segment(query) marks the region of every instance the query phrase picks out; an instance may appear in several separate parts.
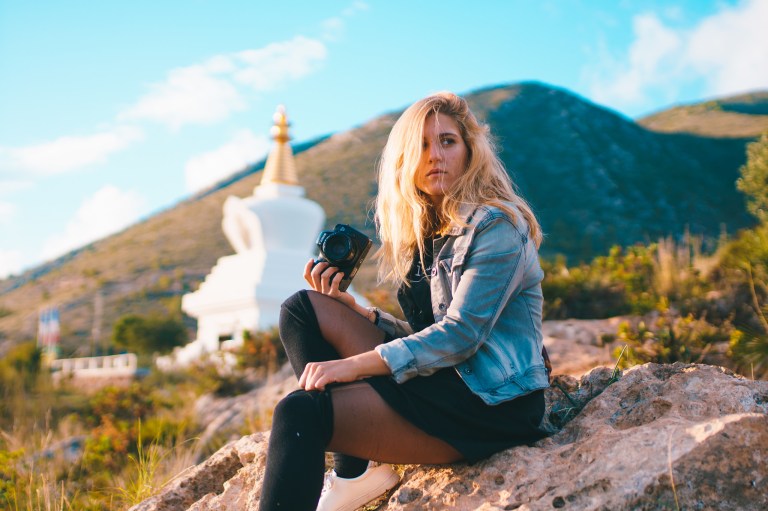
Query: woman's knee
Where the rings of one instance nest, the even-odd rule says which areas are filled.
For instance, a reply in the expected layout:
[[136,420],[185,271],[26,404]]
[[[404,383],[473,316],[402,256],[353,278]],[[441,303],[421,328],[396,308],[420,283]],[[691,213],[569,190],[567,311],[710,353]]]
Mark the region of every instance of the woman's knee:
[[281,317],[285,312],[289,312],[294,315],[301,315],[306,310],[306,306],[311,304],[307,296],[307,290],[302,289],[293,294],[284,301],[281,305]]
[[306,290],[300,290],[292,295],[283,302],[280,309],[278,327],[281,333],[291,326],[297,324],[309,326],[316,328],[317,321],[312,303],[309,298]]
[[275,407],[273,415],[273,434],[276,430],[293,431],[310,431],[314,433],[319,433],[324,445],[328,443],[332,435],[333,425],[333,410],[330,397],[326,392],[297,390],[282,398]]

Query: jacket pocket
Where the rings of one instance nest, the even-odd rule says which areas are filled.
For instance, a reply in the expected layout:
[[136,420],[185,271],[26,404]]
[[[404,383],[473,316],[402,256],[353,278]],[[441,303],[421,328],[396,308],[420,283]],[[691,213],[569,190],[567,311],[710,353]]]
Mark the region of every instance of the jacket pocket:
[[464,261],[464,255],[456,255],[438,261],[435,270],[439,273],[439,277],[444,289],[449,290],[452,295],[458,286],[462,273],[462,268]]

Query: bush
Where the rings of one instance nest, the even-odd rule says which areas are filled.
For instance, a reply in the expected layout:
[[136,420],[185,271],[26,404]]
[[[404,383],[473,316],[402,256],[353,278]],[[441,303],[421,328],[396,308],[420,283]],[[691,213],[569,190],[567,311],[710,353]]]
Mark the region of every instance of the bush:
[[584,264],[568,269],[563,258],[557,259],[551,263],[545,261],[541,263],[545,273],[545,278],[542,285],[545,300],[544,319],[587,318],[603,318],[626,314],[643,314],[652,310],[658,299],[653,290],[654,266],[653,256],[656,246],[649,247],[636,246],[626,249],[616,246],[611,249],[608,256],[597,257],[589,264]]
[[269,330],[253,332],[247,331],[243,332],[243,345],[237,353],[238,361],[239,368],[254,368],[263,375],[273,373],[278,370],[287,359],[277,328],[273,328]]
[[187,332],[181,320],[174,317],[127,315],[120,318],[114,325],[112,339],[115,344],[140,354],[163,353],[169,353],[174,347],[184,345],[187,340]]
[[768,379],[768,335],[763,333],[747,332],[737,329],[732,332],[728,354],[734,361],[738,370],[743,374],[749,375],[755,378]]
[[[644,321],[640,321],[635,328],[628,322],[621,322],[614,340],[627,345],[626,359],[622,362],[622,368],[650,362],[659,363],[672,363],[676,362],[697,363],[707,362],[708,355],[717,344],[729,342],[733,329],[730,324],[714,325],[701,318],[696,318],[692,315],[680,316],[668,308],[661,311],[650,326]],[[622,348],[618,347],[615,354],[618,358],[619,352]]]

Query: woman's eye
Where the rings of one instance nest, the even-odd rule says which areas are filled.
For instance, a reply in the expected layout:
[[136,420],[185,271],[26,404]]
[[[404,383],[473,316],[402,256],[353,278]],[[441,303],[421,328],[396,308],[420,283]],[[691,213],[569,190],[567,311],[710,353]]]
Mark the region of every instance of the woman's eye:
[[441,138],[441,143],[443,146],[447,146],[451,145],[455,143],[455,140],[451,138],[443,138],[442,140]]

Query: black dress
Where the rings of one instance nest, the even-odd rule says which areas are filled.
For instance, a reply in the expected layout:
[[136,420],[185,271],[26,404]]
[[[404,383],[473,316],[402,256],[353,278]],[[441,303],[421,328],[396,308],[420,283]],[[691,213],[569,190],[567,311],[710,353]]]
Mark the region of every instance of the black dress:
[[[422,430],[445,441],[462,454],[467,461],[472,462],[485,458],[496,452],[518,445],[531,443],[546,436],[539,428],[545,410],[544,391],[540,390],[496,405],[488,405],[468,388],[452,366],[440,370],[429,376],[417,376],[399,385],[389,375],[365,379],[393,409]],[[398,300],[406,318],[415,332],[435,323],[432,311],[429,280],[431,268],[422,268],[417,252],[409,274],[410,287],[403,285],[398,291]],[[429,250],[425,258],[428,263],[432,263],[431,238],[426,244]]]

